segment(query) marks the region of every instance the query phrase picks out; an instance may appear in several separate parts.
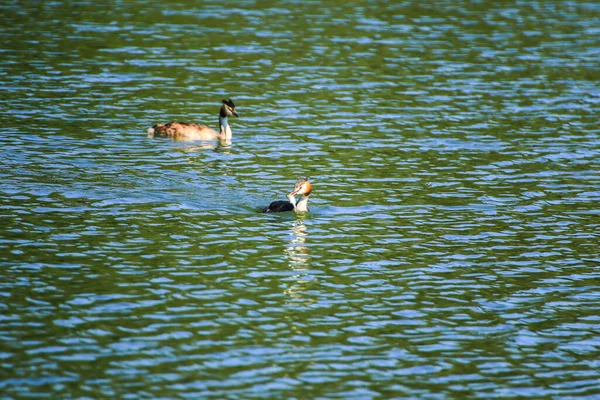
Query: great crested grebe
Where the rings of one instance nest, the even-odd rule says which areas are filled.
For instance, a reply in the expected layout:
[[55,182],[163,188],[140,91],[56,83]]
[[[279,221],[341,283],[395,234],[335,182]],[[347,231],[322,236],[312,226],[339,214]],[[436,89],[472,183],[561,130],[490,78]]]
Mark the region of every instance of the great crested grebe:
[[219,117],[219,132],[202,124],[173,122],[165,124],[158,124],[148,129],[148,135],[157,135],[182,140],[212,140],[216,139],[223,140],[230,140],[232,136],[231,128],[228,123],[228,117],[232,115],[239,117],[236,111],[235,105],[231,99],[227,100],[222,100],[223,105],[220,110]]
[[[309,196],[312,190],[312,186],[307,178],[299,178],[295,184],[293,191],[288,194],[287,197],[289,201],[275,201],[261,211],[264,213],[292,211],[299,212],[308,212],[309,210],[307,205]],[[301,195],[300,201],[296,202],[295,195]]]

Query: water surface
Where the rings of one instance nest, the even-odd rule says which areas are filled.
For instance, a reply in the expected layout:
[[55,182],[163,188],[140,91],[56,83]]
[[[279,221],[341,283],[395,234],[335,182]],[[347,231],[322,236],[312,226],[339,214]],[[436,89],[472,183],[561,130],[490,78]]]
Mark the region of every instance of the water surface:
[[[7,398],[560,398],[600,396],[599,236],[600,164],[599,113],[600,6],[586,1],[386,3],[321,1],[305,2],[149,2],[77,3],[20,1],[1,4],[2,36],[0,119],[4,127],[0,140],[0,392]],[[232,97],[241,116],[231,121],[234,137],[231,145],[147,138],[145,130],[153,124],[175,120],[216,125],[220,100]],[[273,200],[283,199],[299,176],[310,176],[314,188],[310,215],[263,215],[258,210]]]

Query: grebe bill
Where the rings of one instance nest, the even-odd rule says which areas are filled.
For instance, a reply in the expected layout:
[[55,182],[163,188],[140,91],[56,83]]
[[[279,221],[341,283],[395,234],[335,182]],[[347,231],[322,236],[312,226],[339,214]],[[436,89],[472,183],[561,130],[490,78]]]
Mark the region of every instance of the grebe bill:
[[228,123],[228,117],[232,115],[239,118],[235,105],[231,99],[227,100],[222,100],[222,104],[219,114],[219,132],[202,124],[190,123],[173,122],[165,124],[158,124],[148,129],[148,136],[157,136],[169,137],[181,140],[212,140],[216,139],[223,140],[230,140],[232,136],[231,126]]

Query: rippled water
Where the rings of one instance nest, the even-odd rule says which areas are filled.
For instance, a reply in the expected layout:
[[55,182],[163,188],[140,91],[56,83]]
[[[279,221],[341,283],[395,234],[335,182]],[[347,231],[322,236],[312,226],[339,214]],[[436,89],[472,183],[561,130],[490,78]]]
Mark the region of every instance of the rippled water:
[[[600,275],[599,271],[600,129],[600,6],[591,1],[393,3],[373,2],[139,2],[82,3],[5,1],[0,6],[3,17],[0,114],[2,125],[0,164],[0,393],[3,398],[516,398],[600,397]],[[216,125],[220,99],[230,97],[235,100],[241,118],[231,121],[234,137],[231,145],[150,139],[144,131],[153,124],[178,120]],[[290,191],[297,177],[309,175],[314,187],[309,216],[260,214],[260,208]]]

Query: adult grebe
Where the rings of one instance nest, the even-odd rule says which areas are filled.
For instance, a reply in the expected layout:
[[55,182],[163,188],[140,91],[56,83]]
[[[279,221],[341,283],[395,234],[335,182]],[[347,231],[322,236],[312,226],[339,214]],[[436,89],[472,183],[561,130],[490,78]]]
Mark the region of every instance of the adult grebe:
[[223,140],[230,140],[232,136],[231,128],[228,123],[228,117],[232,115],[239,117],[233,102],[230,98],[229,100],[222,100],[223,105],[220,110],[219,117],[219,132],[202,124],[173,122],[165,124],[158,124],[148,129],[148,135],[157,135],[182,140],[212,140],[216,139]]
[[[295,184],[293,191],[288,194],[287,197],[289,201],[277,201],[273,202],[262,210],[263,213],[292,211],[299,212],[308,212],[309,210],[307,206],[309,196],[312,190],[312,186],[307,178],[300,178]],[[296,202],[295,195],[301,195],[300,201]]]

